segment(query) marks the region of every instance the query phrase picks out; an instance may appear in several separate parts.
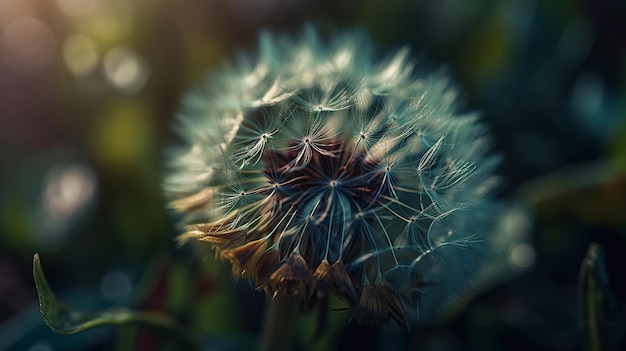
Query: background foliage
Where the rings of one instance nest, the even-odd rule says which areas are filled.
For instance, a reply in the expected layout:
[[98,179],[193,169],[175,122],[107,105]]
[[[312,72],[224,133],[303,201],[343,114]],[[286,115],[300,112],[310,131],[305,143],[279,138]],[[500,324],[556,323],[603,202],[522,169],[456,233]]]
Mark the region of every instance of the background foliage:
[[[622,274],[626,236],[626,3],[617,1],[447,0],[440,1],[222,0],[203,1],[129,0],[5,0],[0,3],[0,350],[130,350],[177,349],[175,339],[144,327],[100,328],[69,336],[55,334],[46,327],[39,312],[31,271],[33,253],[39,251],[50,283],[60,299],[93,312],[114,306],[129,306],[148,311],[163,311],[177,318],[205,349],[244,350],[255,346],[261,325],[264,295],[251,290],[245,281],[233,284],[228,267],[173,244],[177,232],[160,193],[164,147],[177,143],[170,128],[181,95],[209,70],[253,47],[260,29],[298,33],[305,23],[313,23],[324,33],[360,26],[368,32],[383,50],[409,44],[425,70],[445,64],[465,93],[467,110],[481,110],[505,162],[499,171],[506,181],[500,194],[510,208],[502,219],[499,248],[475,298],[433,327],[406,332],[391,326],[372,331],[346,322],[345,314],[332,313],[322,337],[314,337],[315,317],[298,318],[293,343],[300,349],[325,349],[516,350],[583,350],[584,336],[579,326],[578,273],[588,245],[594,240],[604,248],[610,287],[616,300],[605,322],[623,336],[626,287]],[[623,337],[612,344],[625,346]]]

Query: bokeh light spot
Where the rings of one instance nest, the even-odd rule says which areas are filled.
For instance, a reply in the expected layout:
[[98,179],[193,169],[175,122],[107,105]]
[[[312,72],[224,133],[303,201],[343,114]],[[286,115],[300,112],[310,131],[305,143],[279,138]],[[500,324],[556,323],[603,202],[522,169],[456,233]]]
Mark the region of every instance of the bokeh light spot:
[[13,20],[4,30],[0,39],[0,54],[8,65],[16,71],[24,73],[32,73],[38,71],[46,66],[52,59],[56,50],[56,41],[53,33],[49,26],[42,22],[32,17],[26,17]]
[[525,243],[521,243],[516,245],[511,249],[509,258],[510,262],[514,268],[519,269],[524,269],[528,268],[534,264],[536,257],[535,249],[530,245]]
[[104,70],[106,80],[123,94],[131,95],[139,92],[144,85],[149,75],[147,66],[143,59],[141,58],[131,50],[125,47],[118,47],[109,51],[104,58]]
[[48,172],[44,179],[40,208],[43,230],[35,231],[36,239],[40,244],[53,245],[60,244],[68,237],[68,231],[93,203],[97,190],[95,175],[92,169],[82,164],[71,164],[57,167]]
[[595,133],[601,134],[606,131],[607,118],[602,118],[602,114],[605,101],[605,86],[603,78],[598,72],[592,71],[585,71],[578,76],[572,89],[570,103],[570,107],[572,112],[582,126]]
[[91,200],[95,193],[95,178],[93,172],[85,166],[79,165],[70,165],[57,169],[53,169],[48,175],[44,192],[44,205],[50,217],[61,221],[65,221],[72,216]]
[[98,1],[93,12],[86,16],[85,21],[89,32],[99,39],[107,41],[113,41],[120,40],[130,32],[134,24],[134,17],[133,8],[127,0],[108,0],[106,1]]
[[93,41],[85,35],[75,34],[66,39],[63,45],[63,56],[67,67],[75,76],[84,76],[89,74],[96,68],[98,61],[98,54]]

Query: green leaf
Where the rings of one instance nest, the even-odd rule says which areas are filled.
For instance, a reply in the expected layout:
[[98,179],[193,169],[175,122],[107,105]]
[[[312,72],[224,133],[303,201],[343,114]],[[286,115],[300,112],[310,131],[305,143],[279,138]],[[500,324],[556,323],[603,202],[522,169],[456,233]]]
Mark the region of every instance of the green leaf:
[[188,350],[199,350],[198,345],[193,342],[188,335],[174,319],[164,314],[151,312],[141,312],[124,309],[118,309],[97,313],[87,312],[64,303],[58,299],[50,287],[45,277],[38,254],[35,254],[33,260],[33,275],[38,295],[41,312],[46,323],[54,332],[61,334],[74,334],[89,329],[104,326],[116,326],[130,324],[140,324],[163,330],[177,337]]
[[609,288],[609,278],[606,269],[603,250],[597,243],[591,243],[581,266],[579,280],[579,293],[581,313],[581,325],[585,333],[586,341],[586,349],[592,351],[611,350],[614,346],[614,322],[615,300]]

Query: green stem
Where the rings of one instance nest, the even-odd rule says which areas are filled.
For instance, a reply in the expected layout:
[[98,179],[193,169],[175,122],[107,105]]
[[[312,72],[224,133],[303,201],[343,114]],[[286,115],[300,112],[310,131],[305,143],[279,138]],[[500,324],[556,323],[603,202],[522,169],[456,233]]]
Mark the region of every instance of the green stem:
[[261,343],[261,351],[282,351],[287,350],[290,344],[292,327],[294,322],[293,303],[291,298],[279,295],[274,298],[267,300],[264,315],[262,340]]
[[200,347],[196,342],[174,319],[167,315],[159,313],[149,312],[132,312],[127,315],[127,317],[120,320],[120,324],[132,324],[145,325],[153,328],[162,330],[172,336],[180,342],[181,346],[184,346],[186,350],[195,351],[201,351]]

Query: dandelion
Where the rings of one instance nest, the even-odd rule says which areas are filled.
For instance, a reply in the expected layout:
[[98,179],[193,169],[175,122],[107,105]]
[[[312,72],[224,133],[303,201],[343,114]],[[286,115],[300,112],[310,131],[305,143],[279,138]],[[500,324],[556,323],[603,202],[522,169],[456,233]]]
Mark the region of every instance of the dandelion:
[[181,136],[189,144],[171,159],[172,171],[164,185],[173,207],[182,213],[185,232],[179,240],[209,243],[223,259],[230,261],[235,276],[246,278],[269,295],[297,295],[307,305],[332,294],[349,302],[353,318],[362,324],[378,325],[392,319],[405,326],[434,317],[462,292],[476,269],[490,223],[491,202],[488,193],[494,182],[492,171],[497,162],[486,154],[490,140],[474,114],[459,115],[454,108],[456,92],[442,72],[416,78],[405,48],[386,59],[377,60],[365,35],[351,33],[324,44],[310,28],[298,42],[262,33],[258,58],[244,57],[237,64],[212,74],[205,83],[187,96],[178,118]]

